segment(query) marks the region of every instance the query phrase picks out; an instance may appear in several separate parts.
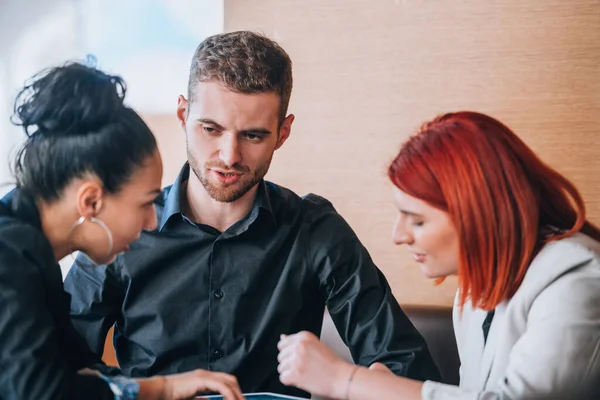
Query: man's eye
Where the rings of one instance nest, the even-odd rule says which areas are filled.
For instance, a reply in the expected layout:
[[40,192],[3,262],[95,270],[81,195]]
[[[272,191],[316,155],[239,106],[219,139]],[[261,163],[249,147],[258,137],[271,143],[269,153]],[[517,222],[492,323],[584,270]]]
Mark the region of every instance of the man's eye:
[[254,134],[250,133],[248,133],[243,136],[247,139],[247,140],[256,142],[261,140],[263,139],[263,135]]

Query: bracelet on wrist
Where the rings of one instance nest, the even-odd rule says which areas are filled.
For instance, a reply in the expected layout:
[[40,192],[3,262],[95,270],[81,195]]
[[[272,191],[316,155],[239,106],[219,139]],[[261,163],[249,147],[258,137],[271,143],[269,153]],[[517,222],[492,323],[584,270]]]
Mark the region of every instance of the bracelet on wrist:
[[346,394],[344,398],[344,400],[350,400],[350,392],[351,384],[357,371],[361,368],[360,367],[359,365],[356,365],[351,371],[347,381]]

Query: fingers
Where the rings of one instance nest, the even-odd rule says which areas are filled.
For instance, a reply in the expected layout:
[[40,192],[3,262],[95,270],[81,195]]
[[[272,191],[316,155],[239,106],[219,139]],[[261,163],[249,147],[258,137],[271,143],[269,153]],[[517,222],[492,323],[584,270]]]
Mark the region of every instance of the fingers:
[[277,359],[279,363],[277,368],[280,380],[283,384],[289,386],[297,383],[297,379],[303,368],[303,359],[306,352],[306,335],[295,334],[293,335],[281,335],[281,339],[278,344],[279,353]]
[[303,360],[310,352],[313,349],[320,344],[319,339],[313,334],[309,332],[301,332],[290,336],[282,335],[277,347],[280,351],[277,358],[279,362],[285,364],[286,360],[293,359]]
[[282,334],[281,333],[280,338],[280,339],[277,345],[277,349],[281,350],[286,347],[293,343],[297,340],[297,334],[288,335]]
[[316,373],[315,368],[323,367],[323,352],[325,347],[314,334],[304,331],[288,336],[282,334],[278,347],[280,352],[277,358],[279,363],[278,368],[280,381],[287,386],[303,386],[302,383],[311,380],[310,376]]
[[175,400],[185,399],[194,397],[199,392],[211,391],[220,393],[226,400],[244,400],[242,393],[237,380],[234,376],[225,373],[202,370],[196,370],[188,372],[164,377],[171,390],[172,395],[167,397],[168,399]]
[[100,374],[101,373],[97,370],[95,370],[88,368],[84,368],[79,370],[78,369],[77,373],[83,375],[95,375],[99,376]]
[[294,369],[289,367],[290,366],[283,367],[279,366],[281,367],[278,367],[279,377],[280,382],[287,386],[293,386],[297,381],[296,377],[297,373]]
[[278,346],[280,349],[277,359],[280,363],[289,358],[302,358],[307,355],[311,346],[310,342],[304,339],[298,338],[294,338],[289,340],[280,346]]
[[230,386],[223,382],[208,382],[205,390],[209,390],[221,394],[225,400],[242,400],[244,399],[239,388],[235,388]]
[[295,352],[296,348],[294,347],[287,347],[282,350],[278,356],[278,363],[277,370],[280,376],[280,380],[283,384],[288,385],[295,383],[295,376],[299,374],[303,368],[302,357],[298,357],[297,353]]
[[318,342],[319,340],[313,333],[306,331],[302,331],[296,334],[288,335],[280,335],[280,340],[277,346],[280,351],[287,347],[303,342],[311,343],[312,342]]
[[244,400],[242,393],[237,380],[234,376],[225,373],[202,371],[198,371],[198,374],[202,382],[197,389],[197,391],[203,391],[207,390],[217,392],[223,396],[225,400]]

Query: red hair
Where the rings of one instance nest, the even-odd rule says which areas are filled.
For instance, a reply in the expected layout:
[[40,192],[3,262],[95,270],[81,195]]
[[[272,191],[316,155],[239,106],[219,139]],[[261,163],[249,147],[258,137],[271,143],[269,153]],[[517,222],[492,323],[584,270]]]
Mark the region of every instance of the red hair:
[[497,120],[479,113],[463,111],[440,116],[422,126],[418,133],[404,144],[388,170],[389,179],[402,191],[448,213],[459,235],[459,264],[458,269],[459,303],[462,308],[468,298],[475,307],[490,310],[506,299],[511,298],[518,289],[533,258],[545,243],[581,232],[600,241],[600,230],[585,219],[585,207],[582,197],[571,182],[541,161],[510,129]]

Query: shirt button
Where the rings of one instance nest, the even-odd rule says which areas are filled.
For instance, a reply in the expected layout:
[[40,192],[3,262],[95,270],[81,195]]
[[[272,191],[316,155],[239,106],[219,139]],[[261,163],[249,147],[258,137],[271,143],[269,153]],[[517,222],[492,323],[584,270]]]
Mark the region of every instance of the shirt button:
[[220,299],[223,298],[224,294],[225,293],[221,290],[218,290],[214,292],[214,296],[216,299]]
[[223,352],[220,350],[214,350],[213,353],[214,358],[217,359],[222,358],[223,356]]

